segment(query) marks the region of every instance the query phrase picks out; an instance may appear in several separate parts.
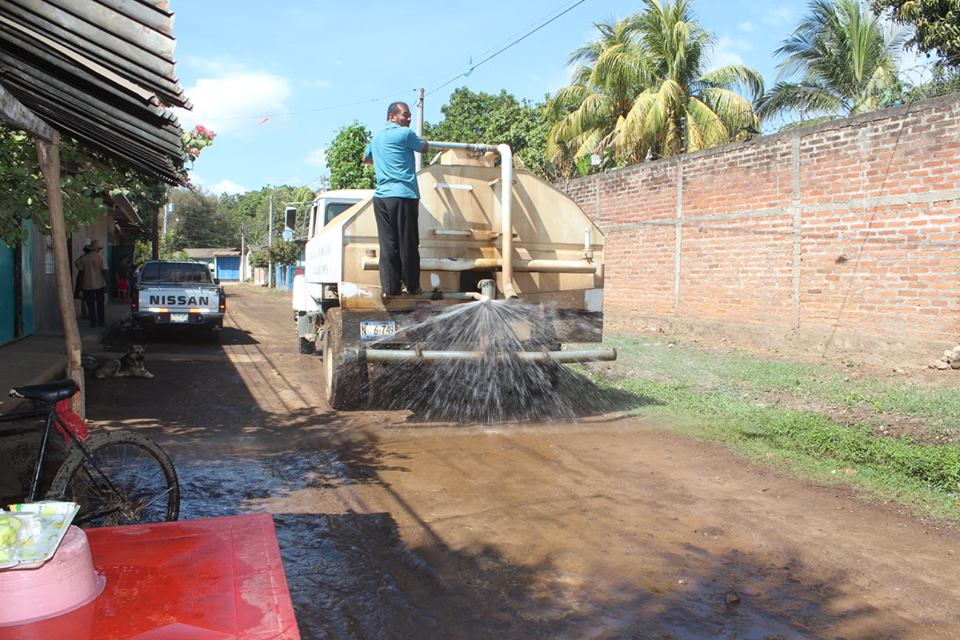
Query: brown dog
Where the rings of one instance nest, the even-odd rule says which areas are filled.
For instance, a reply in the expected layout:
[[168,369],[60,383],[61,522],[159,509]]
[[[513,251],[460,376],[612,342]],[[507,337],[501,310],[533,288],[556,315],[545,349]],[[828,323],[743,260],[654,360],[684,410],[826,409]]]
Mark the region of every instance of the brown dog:
[[97,379],[129,377],[154,378],[153,374],[144,368],[145,350],[141,345],[132,345],[129,351],[120,358],[104,360],[97,365],[94,375]]

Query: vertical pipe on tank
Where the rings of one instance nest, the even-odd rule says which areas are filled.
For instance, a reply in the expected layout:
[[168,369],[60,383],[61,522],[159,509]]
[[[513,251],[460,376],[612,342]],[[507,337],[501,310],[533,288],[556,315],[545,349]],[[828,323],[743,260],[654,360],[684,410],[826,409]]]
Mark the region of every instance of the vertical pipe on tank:
[[513,237],[512,222],[512,193],[513,175],[512,152],[508,144],[501,144],[496,147],[501,157],[501,244],[503,285],[505,299],[518,298],[513,285],[512,241]]

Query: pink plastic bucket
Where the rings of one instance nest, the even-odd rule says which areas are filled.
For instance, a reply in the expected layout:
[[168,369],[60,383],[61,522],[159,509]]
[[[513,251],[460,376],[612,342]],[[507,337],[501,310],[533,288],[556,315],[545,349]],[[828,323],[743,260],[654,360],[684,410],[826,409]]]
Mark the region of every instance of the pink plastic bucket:
[[95,572],[86,535],[78,527],[70,526],[54,556],[40,567],[25,569],[14,568],[0,571],[0,626],[20,625],[60,615],[89,603],[101,593],[106,579]]

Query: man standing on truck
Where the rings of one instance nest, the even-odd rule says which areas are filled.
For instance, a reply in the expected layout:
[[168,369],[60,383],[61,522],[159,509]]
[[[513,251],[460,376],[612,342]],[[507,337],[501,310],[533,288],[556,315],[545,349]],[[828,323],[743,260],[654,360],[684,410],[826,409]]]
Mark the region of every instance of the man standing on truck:
[[420,195],[416,178],[414,152],[427,153],[429,143],[410,130],[411,114],[408,104],[401,102],[389,104],[385,128],[377,133],[364,151],[363,162],[374,165],[376,184],[373,201],[380,248],[379,269],[382,291],[387,297],[401,294],[401,282],[409,294],[420,293],[420,265],[418,215]]

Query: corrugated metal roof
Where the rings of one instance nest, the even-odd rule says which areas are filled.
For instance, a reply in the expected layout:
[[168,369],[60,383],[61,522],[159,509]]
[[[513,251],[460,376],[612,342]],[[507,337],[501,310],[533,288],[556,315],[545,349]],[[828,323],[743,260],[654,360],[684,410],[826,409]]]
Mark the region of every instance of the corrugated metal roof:
[[168,11],[168,0],[0,0],[0,84],[46,123],[136,167],[174,184],[182,181],[180,170],[185,159],[180,144],[181,129],[176,117],[164,107],[190,107],[175,75],[172,32],[173,14]]
[[226,256],[240,256],[240,248],[187,248],[183,249],[190,258],[197,259]]

